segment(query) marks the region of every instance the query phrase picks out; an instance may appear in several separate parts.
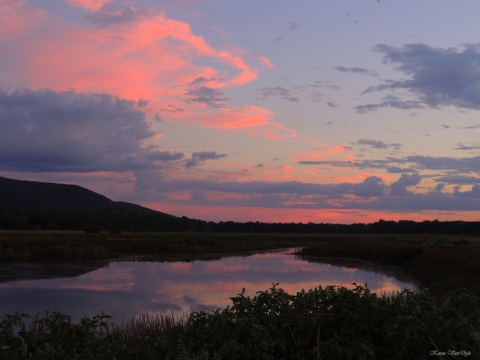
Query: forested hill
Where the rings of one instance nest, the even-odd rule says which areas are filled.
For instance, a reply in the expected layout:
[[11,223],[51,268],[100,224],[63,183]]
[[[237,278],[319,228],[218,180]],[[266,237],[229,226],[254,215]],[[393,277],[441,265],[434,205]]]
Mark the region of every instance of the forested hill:
[[[125,210],[149,212],[155,211],[138,205],[125,202],[116,202],[111,200],[104,196],[77,185],[73,185],[17,180],[0,177],[0,209],[28,209],[32,210],[36,209],[49,210]],[[164,215],[171,216],[163,213],[159,213]]]

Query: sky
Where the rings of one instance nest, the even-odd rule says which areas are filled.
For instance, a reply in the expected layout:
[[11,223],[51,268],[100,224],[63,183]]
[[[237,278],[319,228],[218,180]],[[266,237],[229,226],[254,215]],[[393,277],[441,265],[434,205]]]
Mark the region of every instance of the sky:
[[480,24],[477,18],[480,5],[477,1],[345,0],[340,1],[286,0],[0,0],[0,176],[25,180],[44,181],[80,185],[115,200],[132,202],[174,215],[213,221],[235,221],[353,223],[387,220],[480,220]]

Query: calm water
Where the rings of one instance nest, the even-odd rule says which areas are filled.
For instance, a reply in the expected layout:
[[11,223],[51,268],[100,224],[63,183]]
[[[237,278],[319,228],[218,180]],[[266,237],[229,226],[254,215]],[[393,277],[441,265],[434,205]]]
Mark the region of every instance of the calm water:
[[16,310],[31,314],[47,310],[57,310],[72,316],[75,322],[83,316],[93,316],[103,311],[119,320],[144,313],[180,315],[194,311],[222,308],[231,303],[229,299],[245,288],[246,294],[252,296],[255,292],[268,289],[274,283],[280,283],[280,287],[290,293],[319,286],[338,285],[353,287],[352,283],[362,284],[367,283],[372,291],[383,292],[401,291],[405,288],[415,290],[413,279],[399,268],[391,267],[379,267],[367,262],[350,260],[326,260],[330,263],[318,263],[319,259],[297,257],[291,251],[260,253],[246,257],[229,257],[213,261],[175,262],[137,262],[127,261],[70,263],[48,268],[26,267],[3,264],[0,268],[0,316]]

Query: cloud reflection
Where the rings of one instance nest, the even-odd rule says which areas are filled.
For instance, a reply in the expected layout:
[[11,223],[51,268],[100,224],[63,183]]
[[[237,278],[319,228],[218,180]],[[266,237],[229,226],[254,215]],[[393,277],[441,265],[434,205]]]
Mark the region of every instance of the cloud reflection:
[[389,293],[407,288],[414,289],[414,285],[371,270],[350,268],[337,265],[306,261],[291,254],[279,253],[261,253],[246,257],[230,257],[215,261],[173,262],[112,262],[108,266],[74,278],[44,279],[12,282],[0,284],[0,295],[2,299],[0,310],[2,314],[19,310],[32,314],[47,310],[58,310],[71,315],[75,321],[86,315],[91,316],[102,311],[115,317],[117,321],[143,313],[156,314],[171,314],[181,316],[192,311],[213,310],[232,304],[230,298],[241,292],[242,288],[246,289],[245,295],[254,296],[257,291],[263,291],[271,287],[273,283],[280,283],[280,287],[293,294],[303,289],[307,290],[320,286],[336,285],[354,288],[353,282],[360,284],[367,283],[372,291]]

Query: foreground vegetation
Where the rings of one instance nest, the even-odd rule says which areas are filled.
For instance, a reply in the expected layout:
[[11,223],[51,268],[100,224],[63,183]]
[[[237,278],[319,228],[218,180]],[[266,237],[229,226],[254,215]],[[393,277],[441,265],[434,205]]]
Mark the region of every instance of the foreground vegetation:
[[[464,291],[452,292],[438,302],[426,292],[415,293],[407,290],[390,297],[376,295],[361,285],[352,290],[341,287],[318,288],[291,295],[274,286],[267,291],[259,292],[252,298],[245,296],[243,292],[232,298],[232,305],[212,313],[194,312],[186,319],[176,320],[170,317],[141,317],[116,326],[110,317],[103,314],[93,318],[83,318],[78,324],[72,324],[68,316],[54,312],[31,320],[27,315],[18,313],[5,316],[0,324],[0,358],[5,359],[199,359],[429,359],[432,353],[441,354],[436,358],[475,358],[480,352],[480,299]],[[25,326],[25,320],[30,320],[30,326]]]

